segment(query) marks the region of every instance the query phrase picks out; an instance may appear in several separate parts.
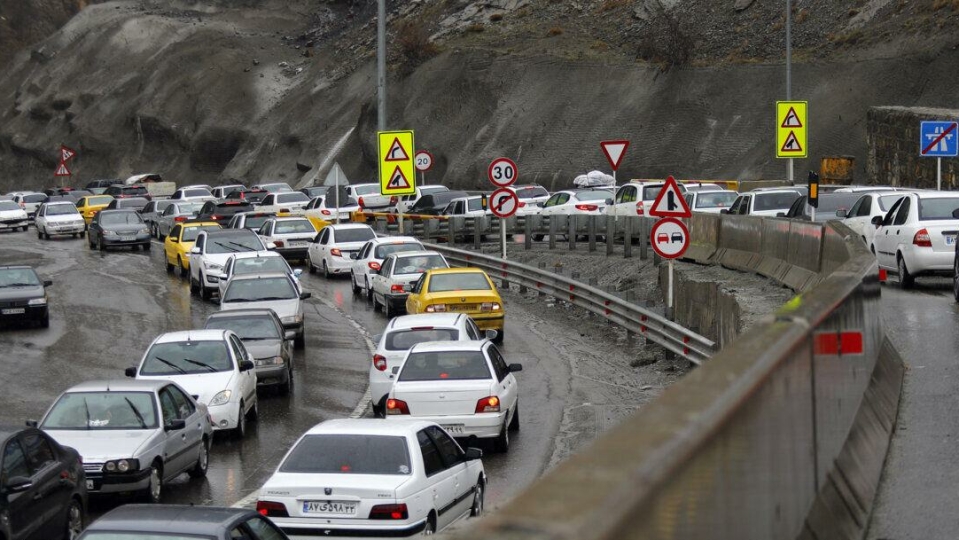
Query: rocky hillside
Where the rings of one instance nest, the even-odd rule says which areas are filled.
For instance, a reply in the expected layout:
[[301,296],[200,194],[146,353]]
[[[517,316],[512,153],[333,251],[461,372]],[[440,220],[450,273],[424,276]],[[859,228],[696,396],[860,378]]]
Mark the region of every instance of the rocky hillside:
[[[784,98],[782,2],[774,0],[406,0],[390,2],[389,128],[416,129],[417,147],[431,150],[437,161],[427,180],[465,187],[483,187],[486,163],[501,153],[518,160],[521,177],[555,188],[568,186],[574,174],[606,166],[597,142],[612,137],[633,140],[620,176],[634,177],[782,178],[785,166],[773,158],[773,102]],[[72,183],[151,170],[181,182],[280,179],[296,184],[308,184],[338,160],[353,182],[373,179],[375,115],[375,0],[262,0],[126,1],[89,5],[43,41],[22,46],[0,75],[0,188],[52,185],[57,146],[62,143],[78,149]],[[797,164],[797,171],[816,167],[821,156],[846,154],[858,157],[857,180],[864,181],[865,110],[872,105],[959,106],[954,90],[959,74],[959,0],[795,0],[793,97],[810,101],[810,159]]]

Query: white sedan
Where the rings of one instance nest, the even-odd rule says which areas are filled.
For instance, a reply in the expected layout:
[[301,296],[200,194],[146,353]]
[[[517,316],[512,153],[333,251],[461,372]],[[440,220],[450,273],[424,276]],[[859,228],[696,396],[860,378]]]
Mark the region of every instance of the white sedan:
[[956,246],[956,239],[959,234],[959,192],[909,192],[893,205],[884,218],[873,218],[880,225],[875,234],[874,245],[879,266],[897,273],[903,288],[912,287],[916,276],[927,274],[952,275]]
[[386,403],[387,419],[412,418],[436,422],[455,437],[494,438],[497,451],[506,452],[509,447],[509,432],[519,430],[518,385],[513,373],[523,370],[520,364],[507,364],[499,350],[490,340],[481,341],[418,343],[410,349],[400,367],[393,368],[396,378]]
[[38,238],[50,239],[52,235],[72,234],[74,238],[78,237],[82,238],[85,234],[86,225],[81,214],[73,203],[64,201],[45,203],[38,209],[35,219]]
[[259,492],[256,510],[270,519],[292,538],[317,537],[399,537],[434,534],[467,517],[482,515],[487,480],[479,449],[471,448],[464,452],[455,440],[435,423],[417,421],[389,422],[372,419],[340,419],[327,421],[313,427],[297,441]]
[[292,269],[284,257],[277,253],[270,251],[268,252],[247,252],[231,255],[227,260],[219,277],[218,289],[219,297],[223,298],[230,279],[236,275],[276,273],[287,273],[293,280],[298,290],[302,290],[298,279],[302,272],[301,269]]
[[889,210],[897,201],[903,197],[904,192],[883,192],[864,193],[853,205],[842,222],[860,236],[868,248],[872,249],[875,233],[877,228],[872,222],[875,217],[884,217]]
[[15,231],[19,229],[26,231],[29,225],[28,215],[25,209],[21,207],[18,203],[11,200],[0,201],[0,230],[10,229]]
[[190,393],[198,402],[207,406],[215,430],[233,430],[241,438],[247,433],[247,418],[256,420],[258,413],[255,367],[254,360],[238,336],[229,330],[192,330],[162,334],[153,341],[137,367],[128,368],[125,375],[139,379],[148,380],[163,379],[173,381]]
[[213,292],[217,291],[220,275],[227,260],[231,254],[246,252],[266,252],[273,244],[266,244],[253,232],[246,229],[224,229],[220,230],[201,230],[197,236],[189,256],[190,288],[192,294],[197,294],[204,300],[211,298]]
[[300,216],[305,214],[305,208],[309,203],[311,199],[301,192],[292,192],[271,193],[265,197],[256,208],[258,212],[266,212],[274,214],[283,214],[296,215]]
[[450,268],[444,256],[436,251],[422,251],[420,252],[400,252],[389,255],[382,263],[380,270],[371,273],[370,279],[374,311],[381,305],[388,319],[392,318],[398,312],[405,311],[406,300],[413,283],[420,278],[423,272],[437,268]]
[[276,252],[289,259],[306,259],[309,245],[317,234],[317,230],[309,219],[302,217],[283,217],[279,218],[272,218],[265,221],[257,233],[265,242],[274,244]]
[[334,196],[320,196],[313,198],[305,208],[305,215],[322,221],[335,222],[349,221],[352,213],[360,210],[360,207],[356,201],[344,194],[339,202],[339,208]]
[[612,198],[612,192],[604,189],[575,189],[554,192],[547,201],[542,203],[542,210],[538,213],[542,215],[603,215],[607,206],[607,200]]
[[370,283],[371,270],[379,270],[383,261],[389,254],[402,251],[420,251],[424,249],[420,241],[412,237],[398,236],[394,237],[378,237],[369,241],[360,248],[359,252],[352,254],[351,279],[353,294],[358,295],[365,291],[367,298],[372,300],[372,291]]
[[322,271],[325,277],[330,278],[335,274],[348,273],[352,266],[351,256],[359,251],[367,241],[374,239],[376,235],[372,228],[364,224],[345,224],[335,224],[324,227],[309,246],[308,251],[308,264],[310,273],[314,273],[318,270]]

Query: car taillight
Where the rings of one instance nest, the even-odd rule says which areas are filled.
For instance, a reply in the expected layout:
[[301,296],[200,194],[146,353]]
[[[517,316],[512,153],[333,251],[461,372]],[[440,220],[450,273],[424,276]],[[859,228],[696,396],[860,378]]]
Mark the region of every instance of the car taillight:
[[429,313],[440,312],[446,312],[446,304],[436,304],[434,305],[428,305],[425,310],[425,311]]
[[373,270],[379,270],[380,268],[380,263],[373,261],[372,261],[368,263],[368,267]]
[[637,215],[641,216],[645,216],[644,205],[642,201],[636,203],[636,211]]
[[175,217],[174,220],[176,222],[183,222],[187,220],[187,217],[185,216],[177,216],[179,217]]
[[220,217],[214,214],[210,218],[211,220],[216,221],[220,219]]
[[392,284],[390,289],[391,293],[401,293],[405,292],[405,287],[401,284]]
[[401,400],[395,399],[388,399],[386,404],[387,414],[392,415],[408,415],[410,414],[407,403]]
[[19,205],[21,208],[25,208],[25,204],[24,202],[20,202]]
[[395,206],[398,202],[398,197],[396,196],[391,196],[389,204]]
[[526,206],[526,203],[521,201],[521,202],[518,203],[518,207],[521,208],[522,208]]
[[281,213],[289,213],[291,212],[290,209],[286,208],[282,208],[278,211]]
[[324,209],[322,211],[321,209],[321,214],[324,215],[329,216],[333,214],[328,210]]
[[381,355],[377,354],[372,357],[372,361],[375,368],[379,371],[385,371],[387,367],[387,359]]
[[331,248],[331,255],[334,256],[342,256],[342,254],[341,250],[337,248],[333,248],[332,250]]
[[491,396],[480,399],[476,404],[475,413],[496,413],[500,412],[500,401],[498,397],[494,396]]
[[264,516],[273,517],[289,517],[289,514],[285,505],[282,503],[270,501],[257,501],[256,506],[256,511]]
[[274,243],[276,247],[280,248],[284,247],[285,243],[281,240],[275,240]]
[[408,519],[408,510],[406,504],[390,504],[386,505],[374,505],[369,514],[369,519],[374,520],[401,520]]
[[576,209],[582,211],[594,211],[598,210],[598,206],[597,205],[587,204],[580,204],[575,206]]
[[923,228],[918,231],[915,235],[913,239],[913,244],[919,247],[932,247],[931,240],[927,229]]
[[495,302],[486,302],[481,304],[481,311],[497,311],[501,309],[500,304]]

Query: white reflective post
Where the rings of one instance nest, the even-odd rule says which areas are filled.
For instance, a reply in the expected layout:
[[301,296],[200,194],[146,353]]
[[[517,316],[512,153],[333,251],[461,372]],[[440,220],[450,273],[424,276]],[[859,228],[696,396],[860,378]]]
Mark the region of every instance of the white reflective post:
[[506,218],[500,218],[500,230],[501,252],[501,258],[505,260],[507,258],[506,237]]

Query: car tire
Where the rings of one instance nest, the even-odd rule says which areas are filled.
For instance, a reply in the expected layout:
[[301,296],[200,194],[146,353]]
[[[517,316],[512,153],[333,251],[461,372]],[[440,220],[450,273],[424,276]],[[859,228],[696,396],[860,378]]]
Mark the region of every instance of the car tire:
[[168,274],[172,274],[174,271],[176,267],[167,260],[166,265],[166,270]]
[[141,246],[144,251],[150,251],[152,247],[152,245],[149,241]]
[[193,280],[192,276],[189,276],[188,278],[190,282],[190,289],[191,295],[196,295],[199,291],[199,283],[194,280]]
[[307,262],[308,270],[310,274],[315,274],[317,270],[316,267],[313,262],[311,257],[307,256]]
[[396,316],[396,310],[392,307],[392,303],[387,299],[385,299],[384,304],[384,312],[387,319],[390,320]]
[[209,457],[210,443],[205,437],[201,443],[200,452],[196,463],[194,467],[187,472],[191,478],[201,478],[206,476],[207,474],[209,463]]
[[389,396],[387,395],[382,398],[378,404],[372,404],[373,413],[376,418],[386,418],[386,412],[385,410],[387,397]]
[[104,252],[106,251],[106,246],[103,240],[102,236],[97,238],[97,244],[99,251]]
[[540,242],[544,240],[545,235],[541,234],[533,234],[532,237],[533,241]]
[[43,316],[40,320],[38,325],[42,328],[49,328],[49,312]]
[[505,334],[505,326],[504,324],[504,328],[500,329],[497,330],[497,336],[492,340],[495,344],[500,345],[502,345],[504,340]]
[[372,289],[370,285],[368,277],[364,277],[365,283],[365,289],[368,302],[369,301],[373,301],[373,296]]
[[372,300],[372,303],[374,312],[380,311],[381,310],[381,306],[372,290],[370,288],[369,295]]
[[79,238],[84,238],[86,236],[86,232],[84,231],[82,231],[78,233]]
[[179,275],[181,279],[189,279],[189,272],[184,266],[182,258],[178,254],[177,259],[177,265],[179,268]]
[[247,413],[250,421],[258,421],[259,417],[258,406],[258,399],[254,397],[254,404]]
[[427,520],[421,533],[422,536],[433,536],[436,532],[436,520],[435,515],[431,512]]
[[286,396],[292,393],[294,385],[293,376],[291,368],[287,373],[288,375],[287,379],[279,388],[279,395]]
[[513,416],[508,427],[509,431],[516,432],[520,431],[520,410],[517,402],[516,407],[515,405]]
[[957,303],[959,303],[959,255],[954,260],[953,288],[953,292]]
[[65,518],[64,540],[75,540],[82,532],[84,528],[84,517],[83,506],[80,500],[73,498],[68,506]]
[[295,336],[294,341],[294,348],[299,349],[303,349],[305,346],[305,330]]
[[244,409],[245,404],[241,401],[239,405],[239,409],[237,426],[234,430],[234,434],[237,438],[242,439],[246,437],[247,431],[247,417],[246,413]]
[[909,272],[903,257],[900,253],[897,259],[897,266],[901,288],[905,289],[909,289],[913,287],[915,281],[915,277],[909,273]]
[[361,290],[356,281],[355,276],[351,271],[350,277],[351,281],[352,291],[354,295],[355,296],[359,296],[361,292]]
[[510,443],[509,436],[509,431],[508,426],[505,420],[501,428],[500,433],[495,440],[494,444],[496,452],[503,453],[507,453],[509,448]]
[[475,486],[473,503],[472,503],[470,516],[475,518],[482,516],[485,503],[485,486],[481,478]]
[[202,300],[208,300],[212,298],[212,290],[208,289],[205,284],[205,278],[201,272],[199,275],[199,290],[200,296]]
[[324,258],[322,265],[322,267],[324,278],[328,279],[332,279],[333,278],[333,274],[329,271],[328,265],[325,259]]
[[144,497],[146,502],[152,504],[159,504],[162,499],[162,489],[163,471],[162,464],[158,462],[154,462],[151,466],[149,478],[150,482],[144,492]]
[[43,235],[39,229],[38,227],[37,233],[37,237],[42,240],[43,239]]

